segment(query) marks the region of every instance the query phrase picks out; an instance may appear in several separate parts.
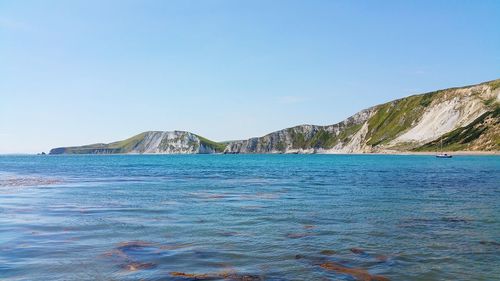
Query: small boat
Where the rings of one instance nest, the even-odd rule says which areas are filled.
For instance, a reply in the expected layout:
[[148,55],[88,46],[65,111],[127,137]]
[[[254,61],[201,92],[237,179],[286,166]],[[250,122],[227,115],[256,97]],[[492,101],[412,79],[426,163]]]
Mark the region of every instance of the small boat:
[[441,140],[441,144],[440,149],[441,147],[440,151],[442,152],[436,154],[436,158],[452,158],[452,155],[446,154],[448,153],[443,153],[442,150],[443,145],[442,141],[442,137]]
[[453,156],[446,153],[439,153],[441,154],[437,154],[436,157],[439,158],[452,158]]

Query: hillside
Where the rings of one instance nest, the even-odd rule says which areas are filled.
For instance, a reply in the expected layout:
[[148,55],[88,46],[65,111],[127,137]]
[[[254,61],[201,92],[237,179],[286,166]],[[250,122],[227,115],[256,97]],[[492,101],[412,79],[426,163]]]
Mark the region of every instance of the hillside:
[[264,136],[243,140],[218,143],[188,132],[181,131],[167,132],[155,131],[145,132],[125,140],[106,144],[96,144],[74,147],[64,147],[52,149],[49,154],[87,154],[146,153],[181,154],[206,153],[370,153],[381,152],[385,153],[415,151],[435,151],[443,144],[444,149],[450,151],[500,151],[500,79],[475,85],[441,90],[407,97],[382,104],[363,110],[337,124],[325,126],[309,125],[301,125],[273,132]]
[[298,126],[274,132],[262,137],[229,143],[225,153],[362,153],[385,152],[418,151],[434,151],[436,147],[436,142],[442,135],[445,139],[443,144],[447,150],[496,151],[500,150],[500,129],[498,112],[500,97],[500,79],[476,85],[457,88],[452,88],[408,97],[396,100],[366,109],[337,124],[327,126],[305,125]]
[[150,154],[154,153],[163,154],[193,154],[198,153],[202,154],[211,153],[219,153],[223,151],[225,146],[189,132],[179,131],[168,132],[156,131],[149,131],[137,135],[125,140],[120,141],[107,144],[96,144],[73,147],[65,147],[55,148],[50,151],[50,154],[122,154],[126,153],[139,154]]

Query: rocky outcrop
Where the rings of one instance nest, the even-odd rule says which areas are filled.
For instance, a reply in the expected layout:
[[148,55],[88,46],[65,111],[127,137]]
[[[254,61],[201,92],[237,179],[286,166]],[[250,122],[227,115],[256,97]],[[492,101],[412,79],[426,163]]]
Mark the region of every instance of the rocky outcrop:
[[140,154],[201,154],[222,152],[225,146],[189,132],[181,131],[163,132],[165,131],[148,131],[125,140],[106,144],[96,144],[74,147],[67,147],[55,148],[50,151],[50,154],[115,154],[119,153]]
[[326,126],[306,125],[302,125],[274,132],[263,137],[246,140],[230,142],[224,151],[227,153],[322,153],[329,152],[333,149],[339,152],[353,152],[363,150],[363,144],[360,140],[358,132],[363,130],[362,126],[373,114],[375,108],[370,108],[362,111],[337,124]]

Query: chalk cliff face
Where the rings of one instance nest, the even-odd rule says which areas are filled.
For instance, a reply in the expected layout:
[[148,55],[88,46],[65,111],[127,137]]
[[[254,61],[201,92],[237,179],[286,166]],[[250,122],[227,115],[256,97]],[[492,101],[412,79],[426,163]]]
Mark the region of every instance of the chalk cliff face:
[[178,154],[209,153],[352,153],[426,151],[435,151],[442,144],[444,150],[455,151],[459,150],[470,151],[500,151],[500,79],[476,85],[442,90],[408,97],[375,106],[361,111],[339,123],[327,126],[301,125],[274,132],[267,135],[246,140],[218,143],[188,132],[180,131],[167,132],[155,131],[145,132],[125,140],[107,144],[96,144],[77,147],[64,147],[52,149],[49,154],[88,154],[141,153]]
[[436,149],[443,139],[443,148],[449,150],[500,150],[500,126],[499,122],[500,80],[495,80],[477,85],[443,90],[408,97],[386,103],[364,110],[337,124],[326,126],[302,125],[274,132],[262,137],[228,143],[225,153],[357,153],[380,152],[419,151],[432,151]]
[[359,136],[364,130],[363,125],[373,114],[374,108],[370,108],[362,111],[337,124],[328,126],[302,125],[274,132],[262,137],[239,141],[230,142],[226,148],[225,153],[324,153],[334,150],[347,153],[360,151],[364,147]]
[[125,140],[106,144],[97,144],[75,147],[64,147],[52,149],[49,154],[113,154],[120,153],[143,154],[190,154],[201,153],[199,154],[222,152],[225,146],[189,132],[179,131],[166,132],[158,131],[148,131]]

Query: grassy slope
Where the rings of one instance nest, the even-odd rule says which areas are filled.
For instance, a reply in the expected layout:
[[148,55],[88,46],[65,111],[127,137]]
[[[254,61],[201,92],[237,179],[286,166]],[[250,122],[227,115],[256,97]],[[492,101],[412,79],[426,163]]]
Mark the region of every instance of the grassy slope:
[[[361,124],[354,124],[342,127],[338,135],[329,132],[321,127],[315,134],[308,138],[299,130],[300,126],[287,129],[287,133],[288,133],[291,139],[291,149],[305,149],[324,148],[326,149],[331,148],[340,142],[345,143],[349,141],[352,136],[361,128]],[[277,150],[284,150],[286,146],[282,143],[277,146]]]
[[[500,150],[500,107],[497,106],[496,108],[485,113],[466,126],[458,128],[444,135],[440,138],[415,149],[413,151],[434,151],[440,149],[442,140],[443,146],[443,150],[449,151],[470,150]],[[486,138],[481,139],[482,136],[486,136]]]
[[[439,96],[444,91],[436,91],[404,98],[376,106],[376,112],[368,121],[368,132],[366,138],[368,145],[375,146],[387,143],[395,138],[400,134],[410,128],[418,119],[435,98]],[[329,149],[340,143],[347,143],[352,137],[362,126],[362,124],[352,124],[341,129],[338,136],[321,129],[310,138],[306,139],[303,134],[294,128],[289,128],[288,131],[292,138],[292,148],[296,149],[321,148]]]
[[[446,89],[408,97],[380,105],[375,115],[371,117],[368,123],[369,127],[367,138],[367,144],[373,146],[386,144],[410,128],[418,119],[425,110],[425,108],[431,104],[433,100],[438,99],[444,94],[449,91],[459,89],[468,88],[475,85]],[[488,116],[498,121],[498,115],[494,109],[499,107],[495,103],[495,98],[483,102],[493,110],[490,113],[478,118],[472,125],[457,129],[447,134],[448,142],[448,150],[454,150],[467,149],[467,145],[488,131],[490,131],[490,137],[498,137],[490,130],[486,127],[491,127],[491,124],[478,125]],[[435,150],[435,143],[431,142],[413,150],[423,151],[428,150]],[[500,79],[482,83],[490,86],[492,91],[500,87]],[[476,126],[474,131],[471,126]]]
[[103,143],[72,147],[67,147],[56,149],[66,154],[85,154],[106,153],[110,154],[117,153],[125,153],[131,150],[141,141],[142,141],[146,133],[146,132],[139,134],[125,140],[120,141],[107,144],[103,144]]
[[385,144],[394,139],[403,132],[409,129],[418,119],[424,112],[426,107],[430,105],[434,98],[438,95],[440,91],[437,91],[419,95],[416,95],[386,103],[378,106],[377,111],[368,121],[368,133],[366,137],[368,145],[375,146]]
[[[408,129],[419,117],[432,100],[439,91],[425,94],[412,96],[377,106],[377,112],[369,120],[368,144],[373,146],[385,143],[393,139],[402,132]],[[303,149],[320,148],[329,149],[340,143],[345,143],[349,142],[353,135],[361,129],[362,124],[352,124],[341,128],[338,136],[320,128],[313,136],[307,139],[301,131],[296,127],[287,129],[291,139],[293,149]],[[277,147],[279,151],[285,147]]]
[[[144,138],[148,132],[144,132],[127,139],[107,144],[101,144],[103,143],[74,147],[68,147],[60,148],[52,150],[54,154],[95,154],[97,153],[104,154],[127,153],[133,150]],[[201,143],[209,147],[211,147],[217,152],[223,152],[227,144],[218,143],[197,135]]]
[[147,133],[148,132],[144,132],[142,133],[134,136],[125,140],[120,141],[111,143],[107,146],[111,149],[116,149],[120,151],[120,153],[124,153],[130,151],[139,144],[143,140]]
[[[366,141],[367,145],[375,147],[375,146],[387,144],[414,125],[433,101],[442,97],[449,91],[458,89],[472,87],[466,86],[435,91],[407,97],[376,106],[376,112],[368,121],[368,132],[366,136]],[[341,129],[338,136],[323,129],[320,129],[310,137],[306,138],[300,129],[300,126],[287,129],[287,131],[291,137],[292,149],[299,149],[322,148],[328,149],[333,147],[339,143],[347,143],[357,131],[361,128],[361,124],[347,126]],[[500,87],[500,79],[484,83],[489,85],[494,89]],[[286,149],[284,143],[278,142],[276,149],[281,150]],[[408,147],[402,146],[401,149],[405,150],[414,146],[413,144]]]
[[[490,110],[483,114],[468,125],[456,129],[440,137],[439,139],[432,141],[412,150],[414,151],[435,151],[441,148],[441,141],[442,139],[443,150],[449,151],[472,150],[479,150],[496,151],[500,150],[500,104],[497,103],[495,97],[484,101],[484,103]],[[500,79],[495,80],[483,83],[489,85],[492,92],[500,87]]]
[[221,143],[213,141],[210,140],[198,135],[195,135],[200,139],[200,143],[215,150],[218,153],[222,153],[226,147],[227,145],[227,143]]
[[495,80],[487,82],[485,83],[491,86],[491,91],[493,91],[499,88],[500,88],[500,79],[496,79],[498,80]]

